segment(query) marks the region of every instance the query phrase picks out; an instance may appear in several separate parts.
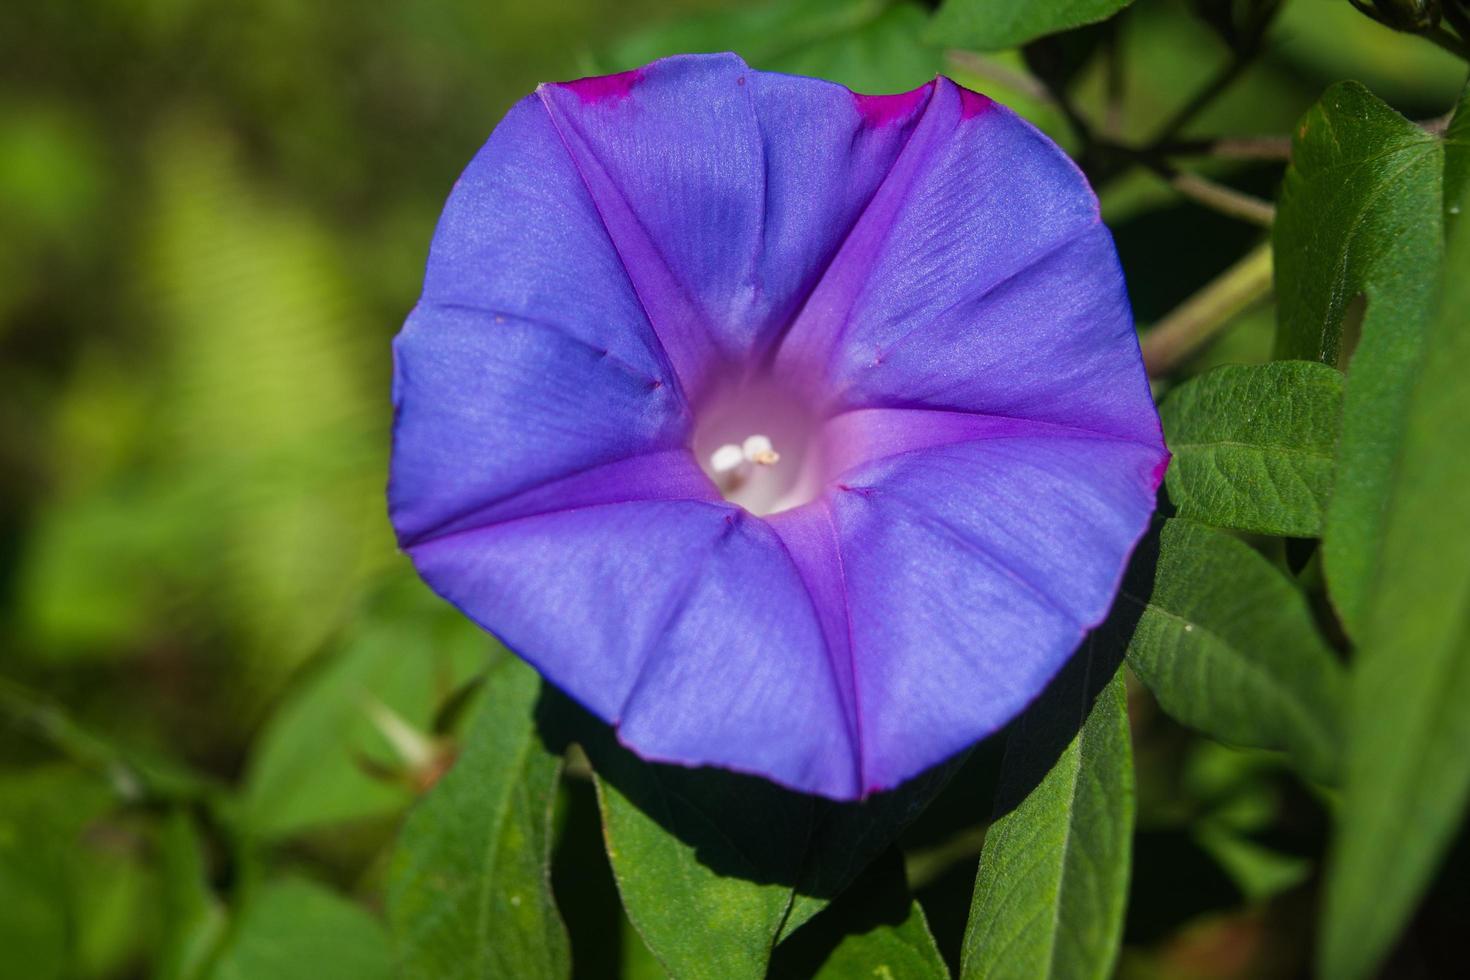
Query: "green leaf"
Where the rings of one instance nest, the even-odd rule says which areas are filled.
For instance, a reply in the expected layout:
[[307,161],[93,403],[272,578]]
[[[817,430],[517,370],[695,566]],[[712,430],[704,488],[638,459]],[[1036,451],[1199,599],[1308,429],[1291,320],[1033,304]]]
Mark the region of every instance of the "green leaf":
[[874,93],[910,90],[930,80],[942,67],[942,52],[919,41],[929,15],[919,4],[905,0],[782,0],[681,19],[637,34],[611,49],[593,65],[599,71],[635,68],[658,58],[679,53],[736,51],[754,68],[831,79],[859,91]]
[[[1441,185],[1443,154],[1440,140],[1398,114],[1355,82],[1332,86],[1298,126],[1274,232],[1279,320],[1277,356],[1336,363],[1350,353],[1333,494],[1324,523],[1324,568],[1333,602],[1350,635],[1359,636],[1382,531],[1382,502],[1402,421],[1404,395],[1429,316],[1441,253]],[[1356,318],[1355,297],[1366,300],[1356,350],[1344,325]]]
[[1188,803],[1184,807],[1193,841],[1218,864],[1249,903],[1262,902],[1305,881],[1315,869],[1311,857],[1275,849],[1282,842],[1274,832],[1283,813],[1283,760],[1274,753],[1233,748],[1214,741],[1195,741],[1176,780]]
[[859,803],[837,803],[783,789],[765,780],[710,768],[690,769],[644,762],[617,744],[610,729],[576,710],[568,718],[594,765],[608,853],[626,912],[646,945],[672,977],[764,977],[773,946],[823,909],[860,874],[940,792],[962,759],[936,767],[902,786]]
[[185,810],[177,809],[169,814],[160,835],[164,913],[166,932],[156,972],[160,980],[194,980],[204,976],[212,957],[225,938],[228,920],[225,908],[210,888],[205,846],[193,818]]
[[962,954],[961,977],[1102,978],[1110,976],[1119,950],[1128,887],[1135,798],[1124,672],[1090,640],[1009,734],[994,819],[984,841]]
[[76,929],[73,939],[80,977],[120,977],[155,950],[163,927],[160,905],[160,877],[154,864],[155,855],[145,844],[150,826],[149,818],[141,813],[117,811],[90,826],[78,844],[70,849],[76,887]]
[[[1464,383],[1464,366],[1470,362],[1470,337],[1465,314],[1470,307],[1470,223],[1458,222],[1449,246],[1437,316],[1427,340],[1425,356],[1409,399],[1403,447],[1396,463],[1386,510],[1384,545],[1361,646],[1352,671],[1344,795],[1328,874],[1322,940],[1322,975],[1341,979],[1372,975],[1409,915],[1462,819],[1470,792],[1470,571],[1470,515],[1465,494],[1470,482],[1470,447],[1464,435],[1470,412],[1470,387]],[[1470,193],[1465,193],[1460,206],[1470,208]]]
[[247,900],[234,923],[228,941],[208,975],[211,980],[386,980],[396,975],[385,929],[367,910],[308,880],[290,878],[265,884]]
[[597,770],[597,786],[607,850],[624,907],[645,943],[675,980],[761,978],[792,901],[793,886],[814,821],[814,798],[786,791],[766,781],[708,769],[686,769],[645,763],[625,751],[606,745],[587,748]]
[[623,915],[621,933],[622,939],[621,970],[620,974],[621,980],[668,980],[668,974],[647,946],[632,924]]
[[142,201],[147,230],[138,257],[159,353],[149,367],[159,376],[147,467],[128,475],[147,487],[139,503],[170,507],[189,518],[184,541],[159,543],[136,556],[133,567],[158,567],[167,586],[168,616],[199,609],[250,645],[252,656],[235,696],[246,700],[274,693],[278,683],[327,638],[355,602],[364,575],[392,559],[391,538],[382,532],[382,478],[387,443],[376,378],[378,319],[360,307],[360,291],[343,272],[340,244],[324,234],[318,216],[271,195],[255,183],[225,131],[186,125],[168,128],[151,144],[148,159],[154,198]]
[[1262,902],[1307,880],[1313,872],[1313,863],[1309,858],[1282,852],[1261,844],[1250,837],[1212,819],[1205,819],[1194,830],[1194,838],[1197,844],[1219,864],[1248,902]]
[[824,908],[833,896],[838,895],[916,819],[942,791],[969,756],[967,752],[924,772],[892,791],[876,795],[860,803],[835,803],[823,800],[815,801],[817,826],[812,833],[791,908],[779,936],[783,939]]
[[1121,602],[1139,616],[1128,647],[1128,662],[1167,713],[1184,724],[1229,744],[1286,751],[1305,775],[1330,784],[1338,774],[1344,671],[1318,634],[1303,595],[1261,555],[1231,535],[1182,519],[1167,520],[1155,543],[1151,535],[1141,544],[1120,591]]
[[775,980],[871,980],[878,977],[899,980],[948,980],[950,974],[937,948],[921,906],[913,898],[905,881],[902,857],[896,849],[889,849],[884,856],[873,862],[841,897],[792,938],[782,942],[772,962],[770,976]]
[[388,883],[388,910],[404,976],[451,980],[455,978],[560,978],[570,974],[569,941],[549,888],[550,817],[562,760],[544,745],[533,718],[541,687],[535,671],[514,657],[499,661],[485,682],[460,759],[410,815],[401,833]]
[[1333,455],[1342,398],[1342,376],[1334,368],[1312,361],[1283,361],[1257,366],[1224,366],[1189,381],[1172,391],[1159,409],[1173,458],[1167,474],[1168,491],[1181,516],[1213,525],[1276,535],[1312,537],[1320,534],[1322,518],[1331,490]]
[[1131,4],[1132,0],[1046,0],[947,0],[936,15],[929,33],[931,38],[947,46],[985,50],[996,50],[1018,46],[1040,37],[1104,20]]
[[4,980],[46,980],[76,976],[80,971],[76,946],[77,934],[86,928],[80,920],[79,891],[85,876],[97,872],[91,854],[80,853],[83,828],[106,809],[113,799],[102,781],[71,766],[58,765],[0,775],[0,951],[0,977]]
[[950,974],[938,950],[921,906],[910,897],[906,916],[895,924],[880,923],[869,931],[844,938],[815,976],[813,980],[866,980],[873,977],[911,980],[948,980]]
[[[1301,79],[1300,86],[1312,85],[1312,80],[1354,78],[1394,105],[1441,106],[1454,97],[1465,81],[1465,62],[1455,55],[1412,34],[1393,31],[1356,11],[1347,0],[1294,0],[1280,4],[1272,34],[1270,59]],[[1278,78],[1271,89],[1278,93],[1289,91]]]
[[396,785],[370,776],[362,763],[367,758],[386,768],[406,767],[373,722],[373,714],[385,708],[423,732],[429,730],[435,710],[474,674],[484,669],[496,647],[492,639],[411,576],[397,577],[374,595],[337,649],[293,690],[269,721],[252,754],[246,777],[243,814],[252,833],[271,840],[327,824],[393,813],[413,800],[408,778]]
[[1470,186],[1470,83],[1463,90],[1445,134],[1445,154],[1443,195],[1447,236],[1463,208],[1462,202],[1465,189]]

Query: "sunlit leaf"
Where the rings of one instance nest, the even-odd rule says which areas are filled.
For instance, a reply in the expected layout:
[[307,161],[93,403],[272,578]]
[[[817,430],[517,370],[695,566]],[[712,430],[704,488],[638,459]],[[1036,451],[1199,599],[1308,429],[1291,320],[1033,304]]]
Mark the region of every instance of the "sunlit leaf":
[[1344,670],[1318,634],[1302,594],[1258,553],[1229,534],[1176,518],[1165,523],[1156,541],[1147,537],[1136,554],[1120,593],[1119,612],[1139,616],[1128,647],[1129,663],[1166,712],[1184,724],[1232,745],[1285,750],[1307,776],[1326,782],[1334,781],[1339,768]]
[[1464,210],[1463,203],[1464,192],[1470,185],[1470,82],[1464,89],[1445,133],[1445,161],[1443,195],[1447,228],[1452,228]]
[[846,937],[833,951],[818,973],[814,974],[814,980],[866,980],[871,977],[912,978],[916,980],[946,980],[950,975],[937,949],[921,905],[910,897],[905,917],[895,923],[880,922],[866,932]]
[[104,810],[113,799],[102,781],[68,766],[48,766],[27,772],[0,774],[0,911],[0,977],[4,980],[48,980],[74,976],[81,970],[75,938],[80,929],[79,878],[97,869],[85,866],[79,838],[86,824]]
[[46,241],[84,236],[83,223],[94,219],[110,175],[98,143],[100,134],[88,126],[80,112],[64,103],[12,102],[0,103],[0,213],[5,215],[12,234]]
[[209,980],[386,980],[396,976],[385,929],[366,909],[307,879],[288,878],[266,883],[251,895],[233,922],[228,940],[208,973]]
[[620,977],[624,980],[668,980],[669,975],[649,949],[632,925],[624,918],[621,933],[622,945]]
[[[1402,421],[1404,395],[1428,319],[1441,252],[1441,176],[1443,156],[1440,140],[1395,112],[1357,83],[1343,83],[1330,88],[1297,128],[1273,237],[1279,315],[1278,356],[1336,363],[1349,356],[1334,489],[1324,525],[1324,567],[1333,603],[1351,635],[1359,635],[1382,532],[1382,502]],[[1360,339],[1353,345],[1357,296],[1364,297]]]
[[1173,457],[1167,475],[1167,488],[1180,516],[1214,525],[1271,534],[1305,537],[1317,536],[1331,489],[1333,456],[1342,397],[1342,375],[1335,369],[1314,361],[1283,361],[1257,366],[1224,366],[1189,381],[1172,391],[1159,410]]
[[[414,781],[433,773],[413,773],[411,760],[402,759],[374,724],[375,713],[386,710],[427,734],[436,709],[471,677],[487,667],[495,641],[414,579],[396,577],[364,604],[363,613],[328,659],[317,665],[271,718],[255,747],[245,780],[244,815],[253,833],[269,839],[340,821],[355,820],[395,811],[411,801]],[[405,776],[396,783],[369,775],[365,759]]]
[[[1470,577],[1470,512],[1466,506],[1466,488],[1470,486],[1470,449],[1465,421],[1470,417],[1470,388],[1463,379],[1470,352],[1466,313],[1470,308],[1470,222],[1458,222],[1448,251],[1437,315],[1427,340],[1425,356],[1408,400],[1403,447],[1395,462],[1386,511],[1384,546],[1368,608],[1365,632],[1352,673],[1344,792],[1328,878],[1322,937],[1322,977],[1351,978],[1371,976],[1406,921],[1463,818],[1470,791]],[[1469,192],[1461,196],[1461,207],[1470,206]]]
[[986,50],[997,50],[1017,46],[1040,37],[1104,20],[1130,5],[1131,0],[969,0],[946,0],[934,20],[930,33],[932,38],[948,46]]
[[1100,645],[1090,640],[1009,734],[994,821],[986,834],[963,949],[962,978],[1104,978],[1110,976],[1120,945],[1130,869],[1134,809],[1134,781],[1124,676],[1116,661],[1099,652]]
[[228,927],[228,916],[224,905],[211,889],[204,842],[194,819],[186,810],[176,810],[169,814],[160,834],[164,913],[166,929],[155,970],[160,980],[198,980],[203,977],[216,951],[224,941]]
[[1305,77],[1327,80],[1354,78],[1394,105],[1409,103],[1442,107],[1465,81],[1465,64],[1461,59],[1419,37],[1395,31],[1360,13],[1346,0],[1291,0],[1281,4],[1272,36],[1273,61],[1279,58]]
[[373,337],[327,239],[307,214],[277,199],[248,180],[227,137],[205,126],[179,125],[157,141],[152,153],[154,198],[141,259],[145,264],[161,362],[154,440],[156,465],[142,472],[152,499],[188,513],[192,523],[184,547],[191,571],[174,600],[212,609],[252,648],[251,680],[264,695],[329,634],[354,599],[360,577],[392,553],[381,501],[388,415],[382,397],[367,386]]
[[388,888],[388,911],[403,976],[428,980],[490,980],[507,977],[554,980],[570,975],[569,941],[549,888],[550,814],[562,760],[544,745],[532,716],[542,686],[534,671],[516,658],[504,658],[491,671],[479,696],[460,759],[407,819],[395,855]]
[[598,58],[597,70],[621,70],[637,67],[657,58],[682,53],[735,51],[754,68],[835,80],[860,92],[881,93],[912,89],[931,79],[942,67],[941,51],[919,41],[928,16],[919,3],[902,0],[780,0],[739,7],[732,10],[678,19],[633,35]]

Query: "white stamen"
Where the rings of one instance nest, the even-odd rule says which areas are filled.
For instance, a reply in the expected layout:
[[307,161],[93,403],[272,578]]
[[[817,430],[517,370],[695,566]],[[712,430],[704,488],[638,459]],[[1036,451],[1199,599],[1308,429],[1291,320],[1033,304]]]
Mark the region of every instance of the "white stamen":
[[742,451],[741,447],[734,444],[724,444],[717,449],[710,455],[710,468],[717,474],[724,474],[729,473],[737,469],[745,463],[745,455]]
[[767,466],[773,465],[779,461],[780,455],[776,452],[770,439],[762,434],[754,434],[745,439],[741,448],[744,459],[756,464]]

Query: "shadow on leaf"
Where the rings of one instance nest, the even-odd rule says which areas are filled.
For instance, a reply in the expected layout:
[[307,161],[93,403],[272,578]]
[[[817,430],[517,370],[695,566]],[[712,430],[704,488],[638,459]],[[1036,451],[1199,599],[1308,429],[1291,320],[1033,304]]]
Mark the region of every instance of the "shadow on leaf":
[[550,685],[544,685],[535,716],[543,739],[553,751],[564,751],[573,741],[584,748],[599,778],[666,832],[693,850],[697,860],[719,875],[791,888],[799,895],[825,902],[839,893],[927,807],[965,761],[967,751],[894,789],[855,803],[838,802],[782,788],[764,779],[711,767],[688,767],[644,761],[617,742],[614,730]]

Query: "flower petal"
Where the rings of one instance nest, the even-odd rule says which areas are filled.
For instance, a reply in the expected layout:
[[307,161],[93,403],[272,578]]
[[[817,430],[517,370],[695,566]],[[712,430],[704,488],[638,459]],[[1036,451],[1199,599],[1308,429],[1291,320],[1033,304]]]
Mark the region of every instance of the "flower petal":
[[672,57],[616,78],[544,86],[538,91],[627,265],[666,350],[687,390],[699,390],[717,365],[744,360],[778,335],[809,291],[896,158],[921,113],[929,87],[905,96],[869,99],[831,83],[751,71],[736,55]]
[[1152,513],[1162,450],[1113,438],[1031,436],[989,438],[895,455],[852,471],[829,502],[840,542],[863,751],[864,791],[894,786],[1004,725],[1035,697],[1109,607],[1126,561]]
[[786,785],[839,798],[856,796],[855,752],[848,739],[845,709],[832,675],[813,607],[800,577],[768,526],[725,504],[661,501],[574,508],[438,537],[408,550],[428,583],[537,667],[540,672],[600,716],[619,724],[619,734],[644,757],[690,765],[708,763],[763,775]]
[[1127,297],[1110,234],[1103,225],[1093,225],[1002,281],[958,300],[899,337],[877,339],[859,329],[835,360],[832,369],[842,402],[853,405],[916,405],[1049,422],[1159,445],[1162,439],[1137,344]]
[[1121,273],[1107,230],[1099,223],[1096,200],[1081,174],[1055,145],[1007,109],[941,79],[912,138],[782,343],[777,361],[802,374],[826,373],[841,408],[913,404],[1079,425],[1128,438],[1158,439],[1150,398],[1142,373]]
[[[718,498],[685,447],[689,422],[685,407],[671,387],[554,326],[526,319],[426,302],[419,305],[395,342],[395,433],[389,489],[390,513],[401,542],[406,544],[534,507],[548,508],[588,502],[590,493],[605,501],[663,496]],[[631,458],[635,461],[609,471],[605,468]]]
[[530,96],[513,107],[456,183],[434,235],[425,274],[424,304],[478,310],[550,324],[592,348],[603,350],[640,373],[672,383],[673,377],[623,263],[561,139],[537,98]]
[[[943,79],[901,96],[861,97],[829,83],[750,71],[736,56],[674,58],[622,75],[545,87],[513,109],[458,183],[432,245],[423,299],[395,344],[395,440],[389,498],[395,529],[426,581],[607,721],[643,757],[756,772],[798,789],[846,799],[893,786],[1004,724],[1036,694],[1109,604],[1127,556],[1150,516],[1164,453],[1113,248],[1085,181],[1058,149],[1006,110]],[[817,502],[761,520],[723,502],[689,451],[695,416],[717,383],[746,381],[773,362],[782,382],[827,413],[822,462],[837,485]]]

